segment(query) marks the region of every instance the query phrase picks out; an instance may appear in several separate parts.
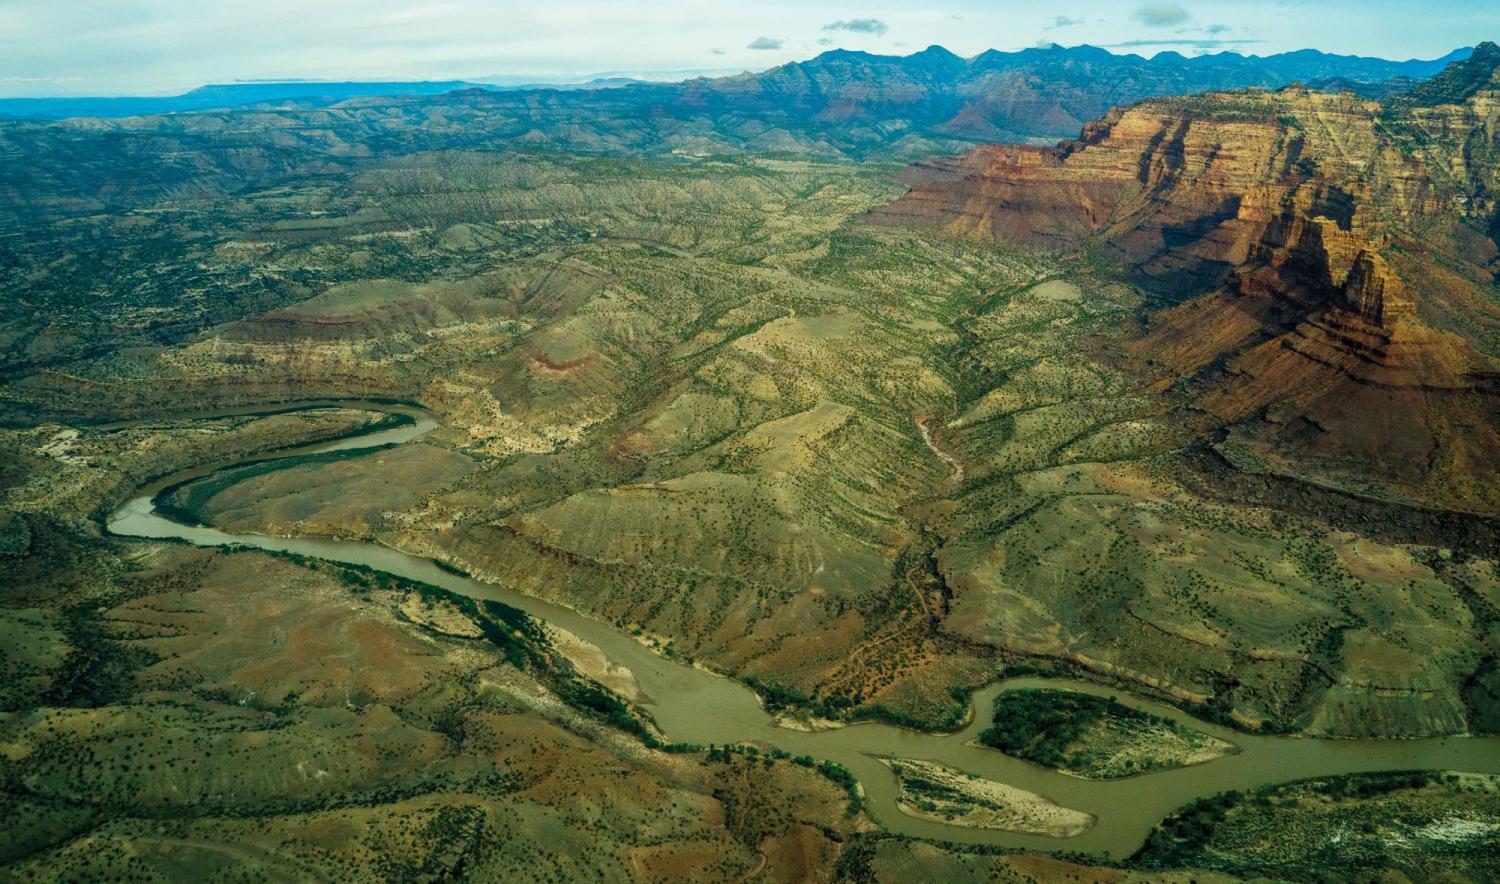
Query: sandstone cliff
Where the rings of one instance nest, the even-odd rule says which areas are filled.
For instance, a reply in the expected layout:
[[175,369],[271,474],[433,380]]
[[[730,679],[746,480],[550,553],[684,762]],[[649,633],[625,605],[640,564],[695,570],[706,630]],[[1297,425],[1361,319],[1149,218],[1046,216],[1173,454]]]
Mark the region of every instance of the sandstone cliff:
[[1384,105],[1349,93],[1330,94],[1295,88],[1158,99],[1114,111],[1084,127],[1078,140],[1051,148],[988,146],[910,169],[911,192],[873,217],[876,223],[918,223],[962,235],[1052,251],[1087,247],[1120,264],[1166,305],[1122,349],[1149,373],[1181,382],[1196,405],[1229,422],[1231,437],[1263,464],[1341,486],[1463,509],[1500,510],[1500,493],[1488,479],[1500,463],[1500,391],[1494,356],[1500,352],[1500,294],[1497,290],[1500,172],[1500,47],[1487,43],[1430,83]]

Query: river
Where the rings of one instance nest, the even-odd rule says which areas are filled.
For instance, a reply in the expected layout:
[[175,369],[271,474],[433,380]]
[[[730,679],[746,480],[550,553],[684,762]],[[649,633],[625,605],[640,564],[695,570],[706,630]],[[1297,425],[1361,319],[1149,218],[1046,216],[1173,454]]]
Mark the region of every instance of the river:
[[[778,728],[750,689],[738,681],[660,655],[622,631],[573,611],[512,590],[449,573],[430,561],[376,543],[231,533],[173,522],[154,511],[153,499],[163,488],[247,462],[408,442],[439,426],[433,416],[415,407],[347,400],[336,404],[409,415],[414,423],[348,438],[201,466],[152,482],[110,516],[108,530],[121,536],[175,539],[202,546],[240,545],[365,566],[476,598],[503,602],[571,632],[599,647],[612,661],[631,670],[647,699],[642,702],[670,741],[704,744],[757,742],[844,765],[861,781],[869,815],[888,831],[941,840],[1039,850],[1067,850],[1123,857],[1137,849],[1160,819],[1181,805],[1229,789],[1245,789],[1313,776],[1379,770],[1448,769],[1500,773],[1500,738],[1449,737],[1418,740],[1337,740],[1249,735],[1196,720],[1175,708],[1116,689],[1064,679],[1021,677],[989,685],[974,694],[970,723],[958,732],[936,735],[869,721],[819,733]],[[1204,764],[1110,781],[1089,781],[1051,771],[971,743],[988,723],[988,711],[998,692],[1019,687],[1061,687],[1111,697],[1234,743],[1240,751]],[[898,811],[896,778],[878,759],[883,756],[932,761],[1040,794],[1062,805],[1094,815],[1097,822],[1088,832],[1066,839],[952,825],[913,818]],[[321,401],[284,406],[275,410],[320,407],[336,403]]]

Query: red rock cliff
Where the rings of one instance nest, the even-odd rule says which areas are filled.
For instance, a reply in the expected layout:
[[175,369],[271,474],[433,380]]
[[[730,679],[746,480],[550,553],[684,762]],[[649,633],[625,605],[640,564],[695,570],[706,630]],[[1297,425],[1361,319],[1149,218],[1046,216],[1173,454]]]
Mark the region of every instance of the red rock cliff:
[[1494,357],[1500,342],[1500,314],[1495,237],[1500,225],[1494,194],[1500,193],[1500,50],[1484,46],[1457,74],[1389,107],[1353,96],[1296,89],[1215,94],[1145,101],[1086,125],[1078,140],[1051,148],[987,146],[955,159],[932,160],[908,171],[909,194],[873,215],[872,223],[913,224],[1030,249],[1060,251],[1087,243],[1123,263],[1138,283],[1178,304],[1155,314],[1146,330],[1121,346],[1155,374],[1199,378],[1195,403],[1231,423],[1231,432],[1269,459],[1299,473],[1360,479],[1395,494],[1447,506],[1499,511],[1500,393]]

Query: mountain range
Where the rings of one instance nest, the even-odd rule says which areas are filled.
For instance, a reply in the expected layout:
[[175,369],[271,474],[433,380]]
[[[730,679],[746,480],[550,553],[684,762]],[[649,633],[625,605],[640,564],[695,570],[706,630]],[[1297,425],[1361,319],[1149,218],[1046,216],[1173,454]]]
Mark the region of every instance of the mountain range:
[[[1007,141],[1071,137],[1083,123],[1115,106],[1154,96],[1251,87],[1277,88],[1295,82],[1338,80],[1367,84],[1401,78],[1425,78],[1435,75],[1450,63],[1468,57],[1471,50],[1462,48],[1436,60],[1399,62],[1305,50],[1261,57],[1228,52],[1192,57],[1166,51],[1148,59],[1135,55],[1118,55],[1094,46],[1052,46],[1011,52],[987,51],[966,60],[937,45],[904,57],[836,50],[760,73],[683,83],[677,100],[688,107],[721,108],[771,119],[800,119],[810,128],[832,131],[872,125],[906,129],[902,134],[931,133],[966,140]],[[869,142],[884,141],[878,134],[869,133]]]
[[[1148,59],[1084,45],[1070,48],[1055,45],[1012,52],[987,51],[966,60],[937,45],[904,57],[837,49],[761,72],[711,78],[683,78],[676,90],[688,107],[726,98],[744,103],[738,109],[800,113],[831,120],[882,115],[893,109],[923,105],[915,115],[969,136],[1005,132],[1001,120],[1023,134],[1070,134],[1082,120],[1097,116],[1111,105],[1153,95],[1259,85],[1273,87],[1291,82],[1338,81],[1353,86],[1429,77],[1470,52],[1461,48],[1439,59],[1398,61],[1304,50],[1261,57],[1230,52],[1190,57],[1167,51]],[[306,108],[324,107],[353,98],[385,96],[427,96],[462,90],[538,91],[643,86],[640,97],[647,102],[660,101],[661,92],[643,76],[599,75],[567,80],[500,77],[475,80],[339,82],[295,81],[209,84],[175,96],[0,98],[0,119],[120,118],[275,104]],[[1046,87],[1058,82],[1070,83],[1067,96]]]
[[462,89],[334,96],[234,85],[201,100],[265,99],[243,107],[128,117],[0,122],[0,806],[0,879],[305,880],[949,881],[1500,880],[1500,113],[1500,46],[1483,43],[1440,62],[1395,63],[1321,55],[1144,59],[1056,47],[962,59],[936,47],[901,59],[838,51],[755,75],[585,89]]
[[[145,204],[165,197],[202,198],[367,164],[381,158],[441,149],[548,148],[602,154],[687,154],[778,152],[812,157],[907,160],[989,141],[1056,140],[1074,135],[1083,123],[1115,105],[1166,94],[1247,87],[1276,88],[1294,81],[1326,81],[1334,87],[1415,82],[1470,54],[1465,48],[1433,61],[1394,62],[1307,50],[1262,58],[1228,53],[1191,58],[1165,52],[1149,60],[1090,47],[1054,47],[1007,53],[989,51],[967,60],[936,46],[903,58],[837,50],[760,73],[668,84],[604,83],[617,88],[502,89],[453,81],[416,84],[240,84],[206,87],[175,99],[100,99],[133,114],[131,102],[158,102],[151,116],[0,122],[0,224],[44,220]],[[184,108],[253,102],[237,108],[168,113],[177,101]],[[81,103],[68,112],[106,113],[109,108]]]
[[178,95],[162,96],[0,98],[0,119],[43,120],[89,117],[110,119],[241,107],[264,103],[281,103],[303,107],[327,106],[354,97],[376,95],[430,95],[471,88],[496,88],[460,80],[410,82],[325,82],[303,81],[209,84]]
[[479,80],[411,81],[270,81],[203,85],[180,95],[158,96],[0,98],[0,120],[54,120],[85,117],[109,119],[262,106],[289,109],[313,109],[332,105],[354,98],[389,96],[429,96],[461,90],[524,91],[546,90],[563,91],[615,88],[651,81],[626,75],[602,75],[557,81],[510,77]]

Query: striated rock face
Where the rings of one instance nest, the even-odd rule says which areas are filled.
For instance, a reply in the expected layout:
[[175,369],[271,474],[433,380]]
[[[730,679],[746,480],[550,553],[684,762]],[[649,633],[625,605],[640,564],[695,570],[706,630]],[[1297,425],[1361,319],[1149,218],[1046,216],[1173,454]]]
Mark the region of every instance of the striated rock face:
[[1496,286],[1500,232],[1500,47],[1485,43],[1430,83],[1386,105],[1348,93],[1330,94],[1295,88],[1159,99],[1116,110],[1084,127],[1078,140],[1051,148],[987,145],[956,159],[931,160],[908,171],[909,194],[872,216],[873,223],[919,224],[961,235],[1050,250],[1087,246],[1125,265],[1137,282],[1169,303],[1125,349],[1151,373],[1195,380],[1196,404],[1233,424],[1236,438],[1275,467],[1331,482],[1453,507],[1500,511],[1500,492],[1481,479],[1500,466],[1500,383],[1494,358],[1500,351],[1500,293]]
[[1342,290],[1342,307],[1355,312],[1363,322],[1382,327],[1390,327],[1401,321],[1415,318],[1415,303],[1408,297],[1404,285],[1375,250],[1362,249],[1356,257],[1346,277]]
[[1222,274],[1237,266],[1293,249],[1309,234],[1342,253],[1330,255],[1339,271],[1346,273],[1363,242],[1383,246],[1396,225],[1412,226],[1453,215],[1482,224],[1494,207],[1443,180],[1389,136],[1380,104],[1355,97],[1291,89],[1154,100],[1114,112],[1085,126],[1079,139],[1050,149],[997,144],[978,148],[958,159],[941,158],[916,165],[907,173],[912,192],[876,215],[878,220],[911,220],[964,233],[1035,246],[1073,245],[1087,239],[1100,241],[1114,255],[1140,268],[1146,281],[1165,276],[1160,287],[1171,289],[1173,267],[1215,264]]

